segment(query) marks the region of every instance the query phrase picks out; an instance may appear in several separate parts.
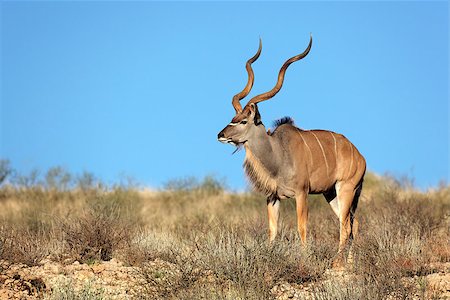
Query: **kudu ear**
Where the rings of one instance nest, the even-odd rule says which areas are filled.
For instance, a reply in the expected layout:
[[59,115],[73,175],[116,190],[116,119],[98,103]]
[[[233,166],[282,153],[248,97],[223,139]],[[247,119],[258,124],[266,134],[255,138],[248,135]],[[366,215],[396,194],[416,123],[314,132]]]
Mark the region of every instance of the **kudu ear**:
[[255,125],[263,124],[262,123],[261,118],[257,105],[254,103],[250,103],[249,109],[249,113],[248,117],[253,118],[253,121]]

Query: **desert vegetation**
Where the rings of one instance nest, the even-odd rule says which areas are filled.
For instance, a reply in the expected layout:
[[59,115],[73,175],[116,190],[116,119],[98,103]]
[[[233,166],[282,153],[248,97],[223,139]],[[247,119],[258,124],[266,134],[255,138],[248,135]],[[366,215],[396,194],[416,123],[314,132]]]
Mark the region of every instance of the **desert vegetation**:
[[177,179],[169,181],[160,190],[148,190],[128,182],[115,185],[104,184],[89,172],[74,176],[59,166],[43,173],[17,174],[6,160],[0,163],[0,298],[35,299],[331,299],[441,299],[449,296],[450,252],[449,242],[450,210],[450,186],[442,185],[424,192],[416,190],[410,180],[399,180],[388,176],[366,175],[365,184],[357,213],[360,221],[360,234],[354,242],[353,262],[348,264],[343,272],[329,269],[337,249],[339,234],[337,218],[321,195],[309,197],[308,244],[302,248],[296,231],[295,200],[281,201],[281,233],[273,244],[268,243],[265,198],[249,191],[237,193],[229,190],[224,182],[214,177]]

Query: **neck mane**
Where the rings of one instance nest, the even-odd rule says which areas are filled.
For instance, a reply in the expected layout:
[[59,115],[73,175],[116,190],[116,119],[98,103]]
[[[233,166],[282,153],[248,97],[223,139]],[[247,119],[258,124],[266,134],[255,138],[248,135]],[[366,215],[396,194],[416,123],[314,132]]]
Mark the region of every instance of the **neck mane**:
[[[263,162],[261,162],[261,158],[255,153],[261,153],[261,151],[256,151],[263,149],[258,149],[255,151],[253,151],[251,146],[245,145],[246,154],[243,166],[246,174],[249,180],[257,191],[266,195],[271,195],[276,193],[277,187],[276,181],[271,173],[267,168]],[[270,155],[270,153],[266,153],[266,155]]]

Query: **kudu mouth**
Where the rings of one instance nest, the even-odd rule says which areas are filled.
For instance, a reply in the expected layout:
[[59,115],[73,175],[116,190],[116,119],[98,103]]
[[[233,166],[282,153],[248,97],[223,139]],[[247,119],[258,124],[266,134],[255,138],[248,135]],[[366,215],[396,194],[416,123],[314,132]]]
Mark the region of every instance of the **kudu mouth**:
[[220,142],[226,144],[230,144],[234,146],[238,147],[246,143],[247,141],[247,140],[240,142],[233,141],[232,139],[223,137],[219,137],[218,140]]
[[225,144],[229,143],[231,144],[235,144],[231,139],[223,137],[219,137],[218,140],[220,142]]

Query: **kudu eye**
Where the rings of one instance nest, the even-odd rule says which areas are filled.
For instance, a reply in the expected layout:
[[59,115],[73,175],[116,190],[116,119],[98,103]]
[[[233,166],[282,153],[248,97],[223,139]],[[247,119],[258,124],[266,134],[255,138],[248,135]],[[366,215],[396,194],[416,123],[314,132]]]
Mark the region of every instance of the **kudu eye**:
[[242,124],[247,124],[247,120],[243,120],[239,123]]

